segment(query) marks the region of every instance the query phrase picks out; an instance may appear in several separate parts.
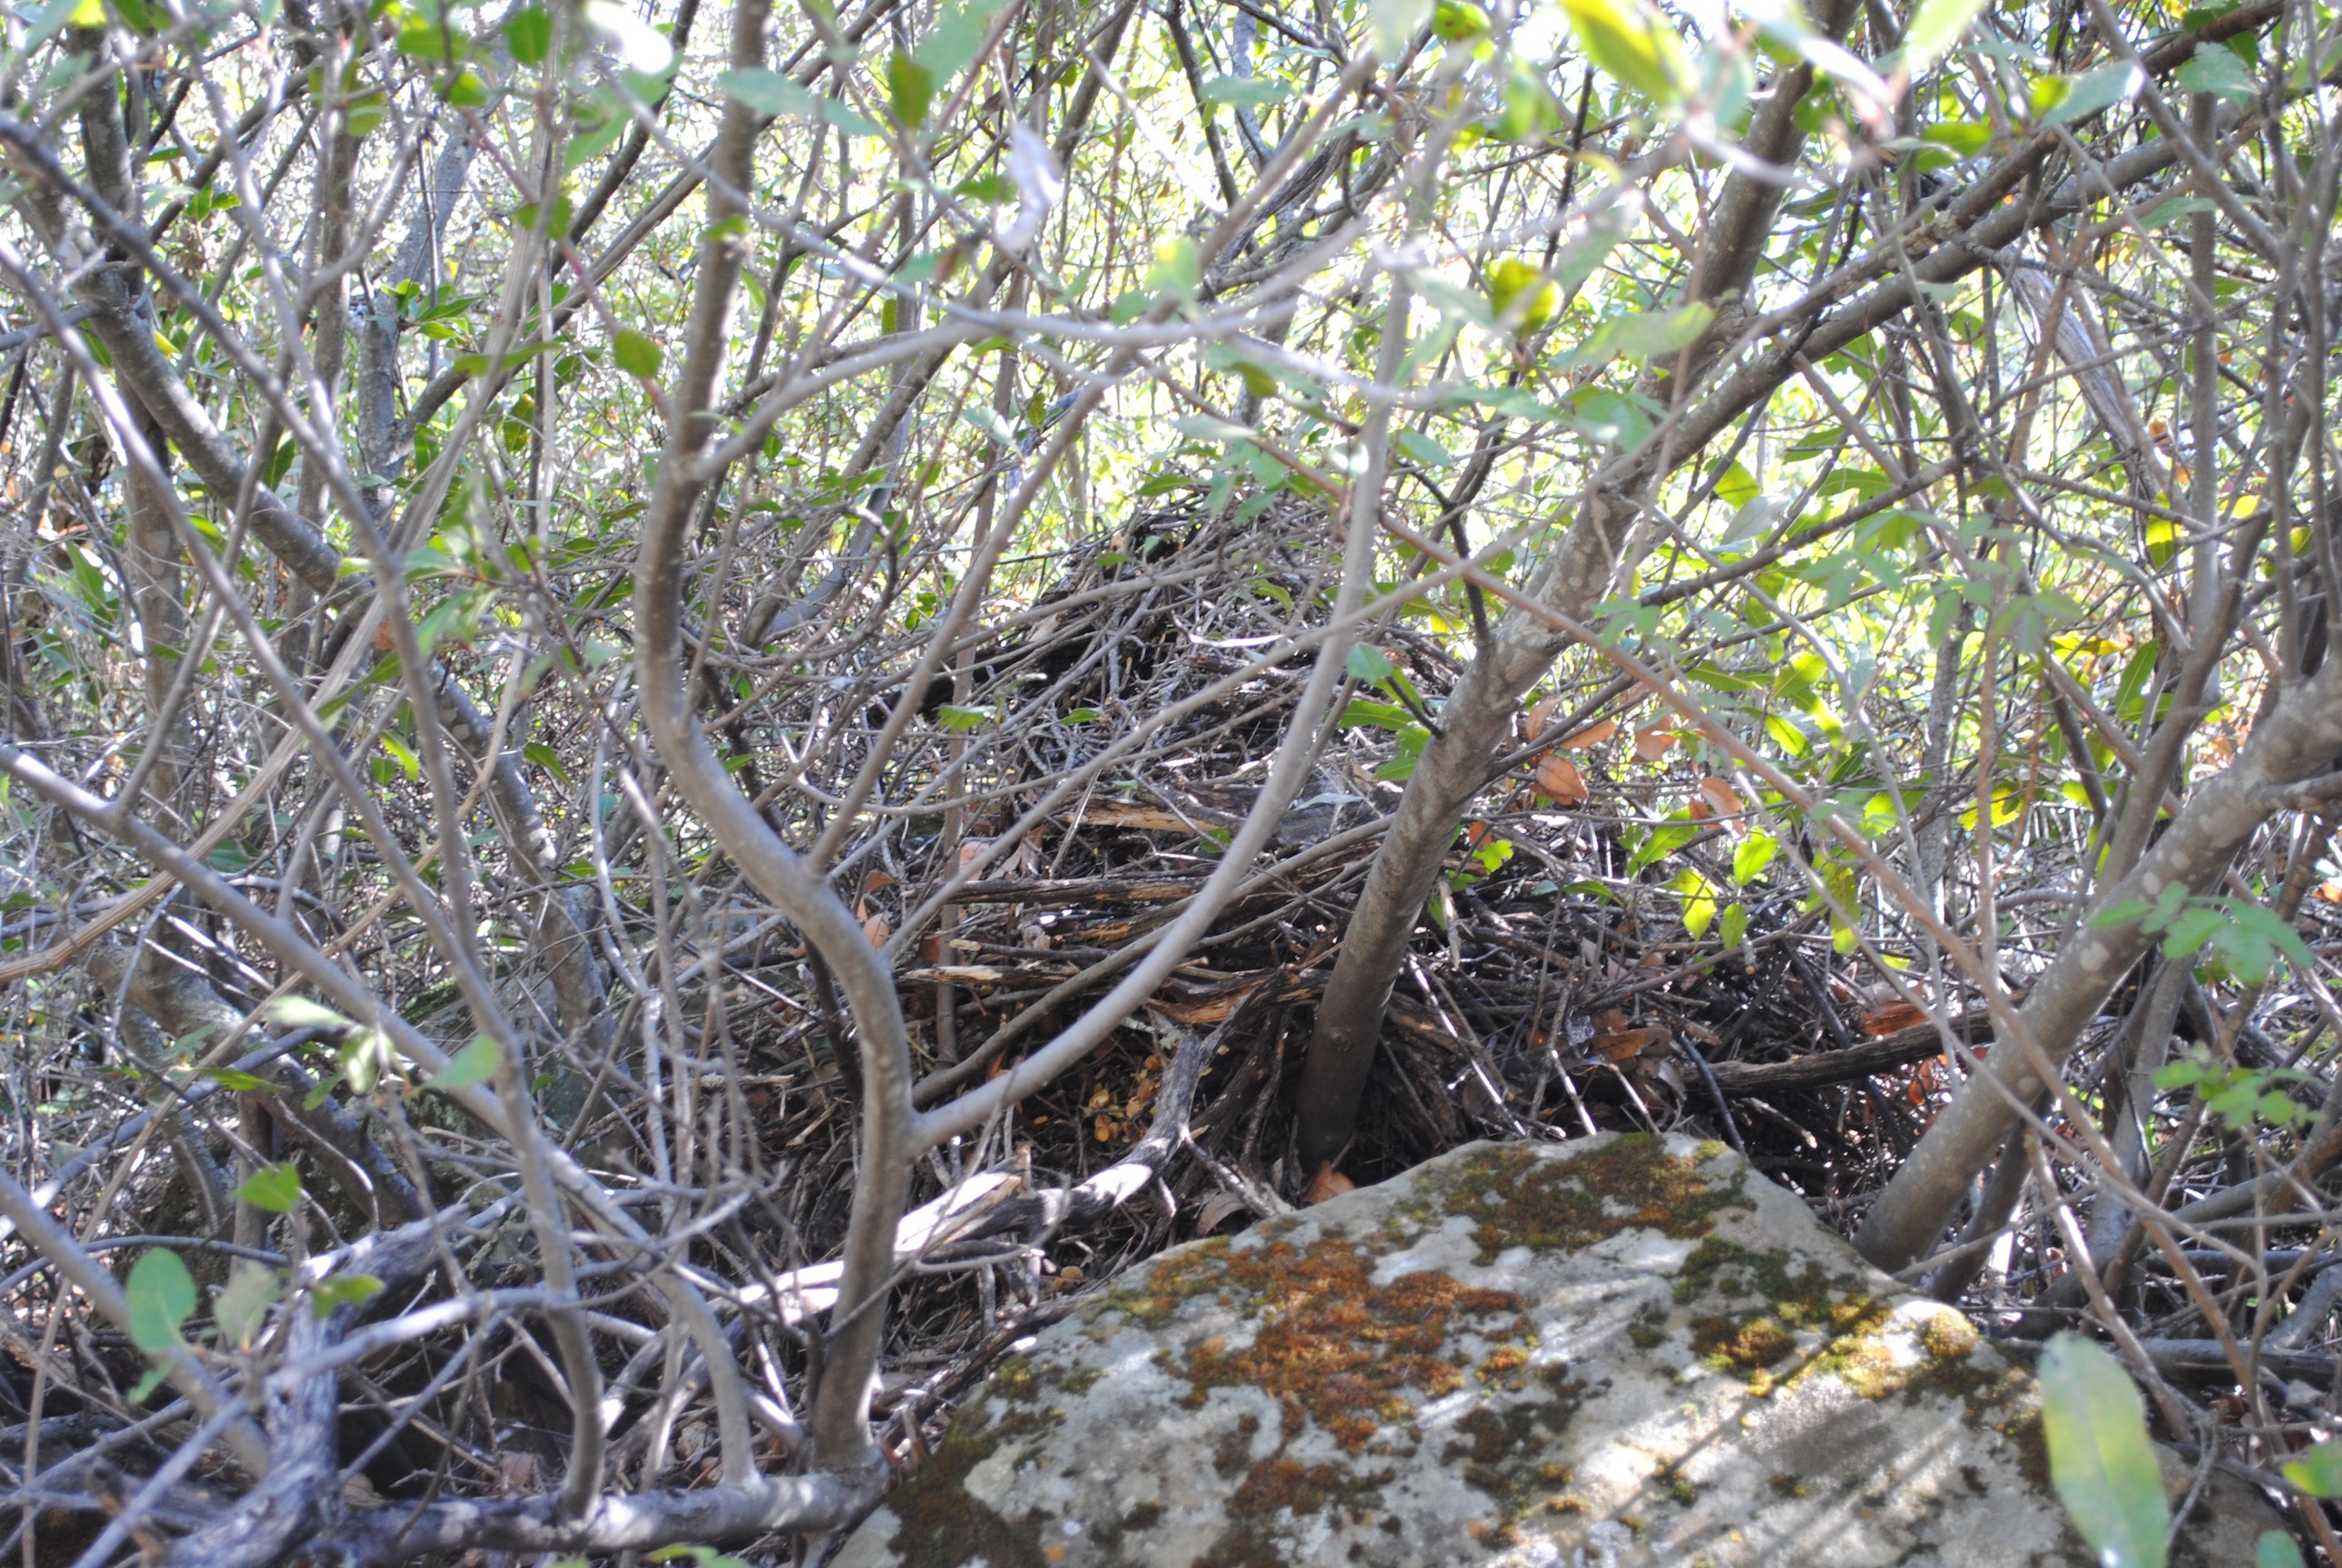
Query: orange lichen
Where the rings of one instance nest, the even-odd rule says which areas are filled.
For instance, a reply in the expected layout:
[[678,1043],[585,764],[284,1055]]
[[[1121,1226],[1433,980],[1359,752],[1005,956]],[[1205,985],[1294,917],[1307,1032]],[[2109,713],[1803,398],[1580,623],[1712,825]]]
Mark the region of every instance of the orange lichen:
[[1699,1159],[1669,1154],[1664,1141],[1649,1134],[1621,1134],[1600,1148],[1568,1160],[1530,1160],[1503,1149],[1486,1151],[1460,1163],[1447,1178],[1446,1213],[1473,1220],[1484,1265],[1512,1246],[1573,1252],[1633,1227],[1649,1228],[1676,1239],[1706,1234],[1713,1226],[1713,1214],[1730,1207],[1748,1207],[1737,1172],[1728,1183],[1716,1183],[1701,1174]]
[[1466,1285],[1442,1273],[1409,1273],[1383,1285],[1375,1283],[1376,1253],[1344,1239],[1325,1238],[1304,1246],[1281,1239],[1226,1257],[1225,1279],[1248,1300],[1247,1315],[1257,1327],[1252,1342],[1236,1349],[1216,1337],[1192,1347],[1186,1361],[1195,1404],[1215,1387],[1258,1388],[1279,1403],[1286,1440],[1297,1434],[1304,1418],[1313,1420],[1350,1453],[1361,1453],[1378,1428],[1408,1413],[1406,1391],[1434,1397],[1463,1386],[1463,1373],[1444,1353],[1455,1329],[1469,1325],[1487,1339],[1512,1339],[1527,1333],[1520,1298],[1511,1293]]

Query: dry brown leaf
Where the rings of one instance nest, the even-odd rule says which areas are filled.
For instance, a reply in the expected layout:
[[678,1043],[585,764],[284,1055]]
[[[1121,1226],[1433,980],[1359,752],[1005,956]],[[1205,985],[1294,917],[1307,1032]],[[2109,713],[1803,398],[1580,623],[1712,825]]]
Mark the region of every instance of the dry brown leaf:
[[1664,1026],[1633,1026],[1623,1011],[1608,1010],[1596,1015],[1595,1031],[1590,1043],[1595,1054],[1614,1064],[1627,1062],[1670,1043],[1670,1032]]
[[958,865],[965,867],[976,862],[991,849],[992,840],[981,838],[970,838],[963,842],[958,852]]
[[1909,1002],[1897,998],[1873,1006],[1862,1014],[1861,1025],[1865,1034],[1876,1037],[1884,1036],[1925,1023],[1927,1018],[1924,1009]]
[[1591,796],[1578,766],[1567,758],[1557,754],[1548,754],[1539,762],[1532,776],[1538,790],[1557,805],[1572,806],[1585,804]]
[[866,874],[862,881],[861,891],[866,896],[886,888],[897,885],[899,880],[882,869],[873,869]]
[[1231,1217],[1247,1212],[1247,1206],[1241,1199],[1231,1193],[1220,1193],[1205,1201],[1198,1208],[1194,1234],[1200,1236],[1208,1234]]
[[1323,1164],[1304,1194],[1303,1203],[1313,1205],[1354,1190],[1356,1183],[1335,1169],[1331,1161]]
[[1616,721],[1605,720],[1578,730],[1559,743],[1557,748],[1567,750],[1588,749],[1608,741],[1617,733],[1619,726]]
[[1524,717],[1524,728],[1526,739],[1533,742],[1536,740],[1550,723],[1562,700],[1560,694],[1554,694],[1542,698],[1528,709]]
[[1634,754],[1639,761],[1656,761],[1676,744],[1681,735],[1676,731],[1662,722],[1635,731]]
[[1712,774],[1701,780],[1688,811],[1694,820],[1706,821],[1738,817],[1745,809],[1744,803],[1729,782],[1721,776]]
[[891,934],[891,929],[883,913],[870,914],[862,924],[862,929],[866,937],[875,948],[884,949]]

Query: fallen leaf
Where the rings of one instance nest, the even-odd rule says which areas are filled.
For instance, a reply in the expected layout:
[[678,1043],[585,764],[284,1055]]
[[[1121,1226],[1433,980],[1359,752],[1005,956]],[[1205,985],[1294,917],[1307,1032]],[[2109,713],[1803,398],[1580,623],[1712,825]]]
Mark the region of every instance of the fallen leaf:
[[1548,754],[1539,762],[1533,774],[1537,788],[1558,806],[1572,806],[1586,804],[1590,798],[1590,793],[1577,766],[1567,758],[1557,754]]
[[872,914],[862,924],[864,934],[875,948],[884,949],[891,934],[891,929],[883,914]]
[[965,867],[976,862],[990,850],[993,842],[988,839],[972,838],[963,842],[958,851],[958,865]]
[[1663,724],[1658,724],[1636,730],[1633,750],[1636,758],[1646,762],[1656,760],[1676,745],[1680,738],[1679,733]]
[[1621,1010],[1608,1010],[1596,1016],[1595,1031],[1590,1043],[1595,1053],[1612,1064],[1627,1062],[1671,1043],[1671,1034],[1664,1025],[1633,1026]]
[[1304,1203],[1313,1205],[1354,1190],[1356,1183],[1335,1169],[1331,1161],[1323,1163],[1303,1197]]
[[1591,748],[1610,740],[1617,732],[1619,726],[1616,721],[1605,720],[1576,732],[1558,744],[1560,749],[1576,750]]
[[1231,1217],[1246,1212],[1248,1206],[1239,1198],[1227,1193],[1220,1193],[1205,1201],[1198,1208],[1194,1234],[1200,1236],[1208,1234]]
[[897,885],[898,879],[883,870],[872,869],[863,879],[861,890],[865,896],[888,887]]
[[1927,1022],[1927,1014],[1923,1009],[1909,1002],[1897,998],[1866,1010],[1861,1018],[1861,1026],[1865,1034],[1876,1037],[1884,1036]]

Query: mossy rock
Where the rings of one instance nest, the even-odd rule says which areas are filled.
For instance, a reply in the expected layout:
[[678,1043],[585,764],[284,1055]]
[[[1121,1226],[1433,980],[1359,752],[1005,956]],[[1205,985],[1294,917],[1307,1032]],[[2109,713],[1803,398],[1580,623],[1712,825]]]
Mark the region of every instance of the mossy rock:
[[[1914,1563],[1942,1568],[2087,1568],[2093,1560],[2046,1485],[2035,1385],[1950,1308],[1917,1298],[1867,1266],[1794,1198],[1716,1144],[1616,1134],[1559,1144],[1473,1144],[1390,1181],[1246,1233],[1167,1251],[1022,1350],[959,1414],[941,1449],[845,1545],[836,1568],[1242,1568],[1488,1563],[1540,1568],[1864,1568]],[[2219,1478],[2183,1533],[2174,1563],[2190,1568],[2247,1563],[2274,1513],[2244,1486]],[[2189,1478],[2176,1458],[2168,1467],[2175,1500]]]

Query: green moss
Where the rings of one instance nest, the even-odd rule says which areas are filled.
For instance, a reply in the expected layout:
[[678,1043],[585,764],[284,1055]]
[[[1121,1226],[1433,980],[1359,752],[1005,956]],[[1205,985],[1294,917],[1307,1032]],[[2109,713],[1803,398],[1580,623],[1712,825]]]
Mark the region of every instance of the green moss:
[[1679,1239],[1707,1233],[1718,1211],[1747,1206],[1741,1172],[1721,1184],[1700,1174],[1700,1160],[1669,1154],[1663,1138],[1640,1134],[1617,1135],[1601,1148],[1568,1160],[1540,1158],[1517,1150],[1493,1149],[1473,1155],[1446,1174],[1446,1213],[1472,1220],[1484,1266],[1511,1246],[1575,1252],[1632,1227],[1649,1228]]
[[1022,1425],[1036,1422],[1009,1414],[995,1423],[985,1421],[981,1403],[962,1412],[926,1465],[887,1497],[886,1505],[899,1522],[890,1544],[909,1568],[958,1568],[972,1557],[980,1557],[994,1568],[1050,1568],[1041,1548],[1036,1521],[1012,1522],[976,1499],[964,1485],[968,1475]]

